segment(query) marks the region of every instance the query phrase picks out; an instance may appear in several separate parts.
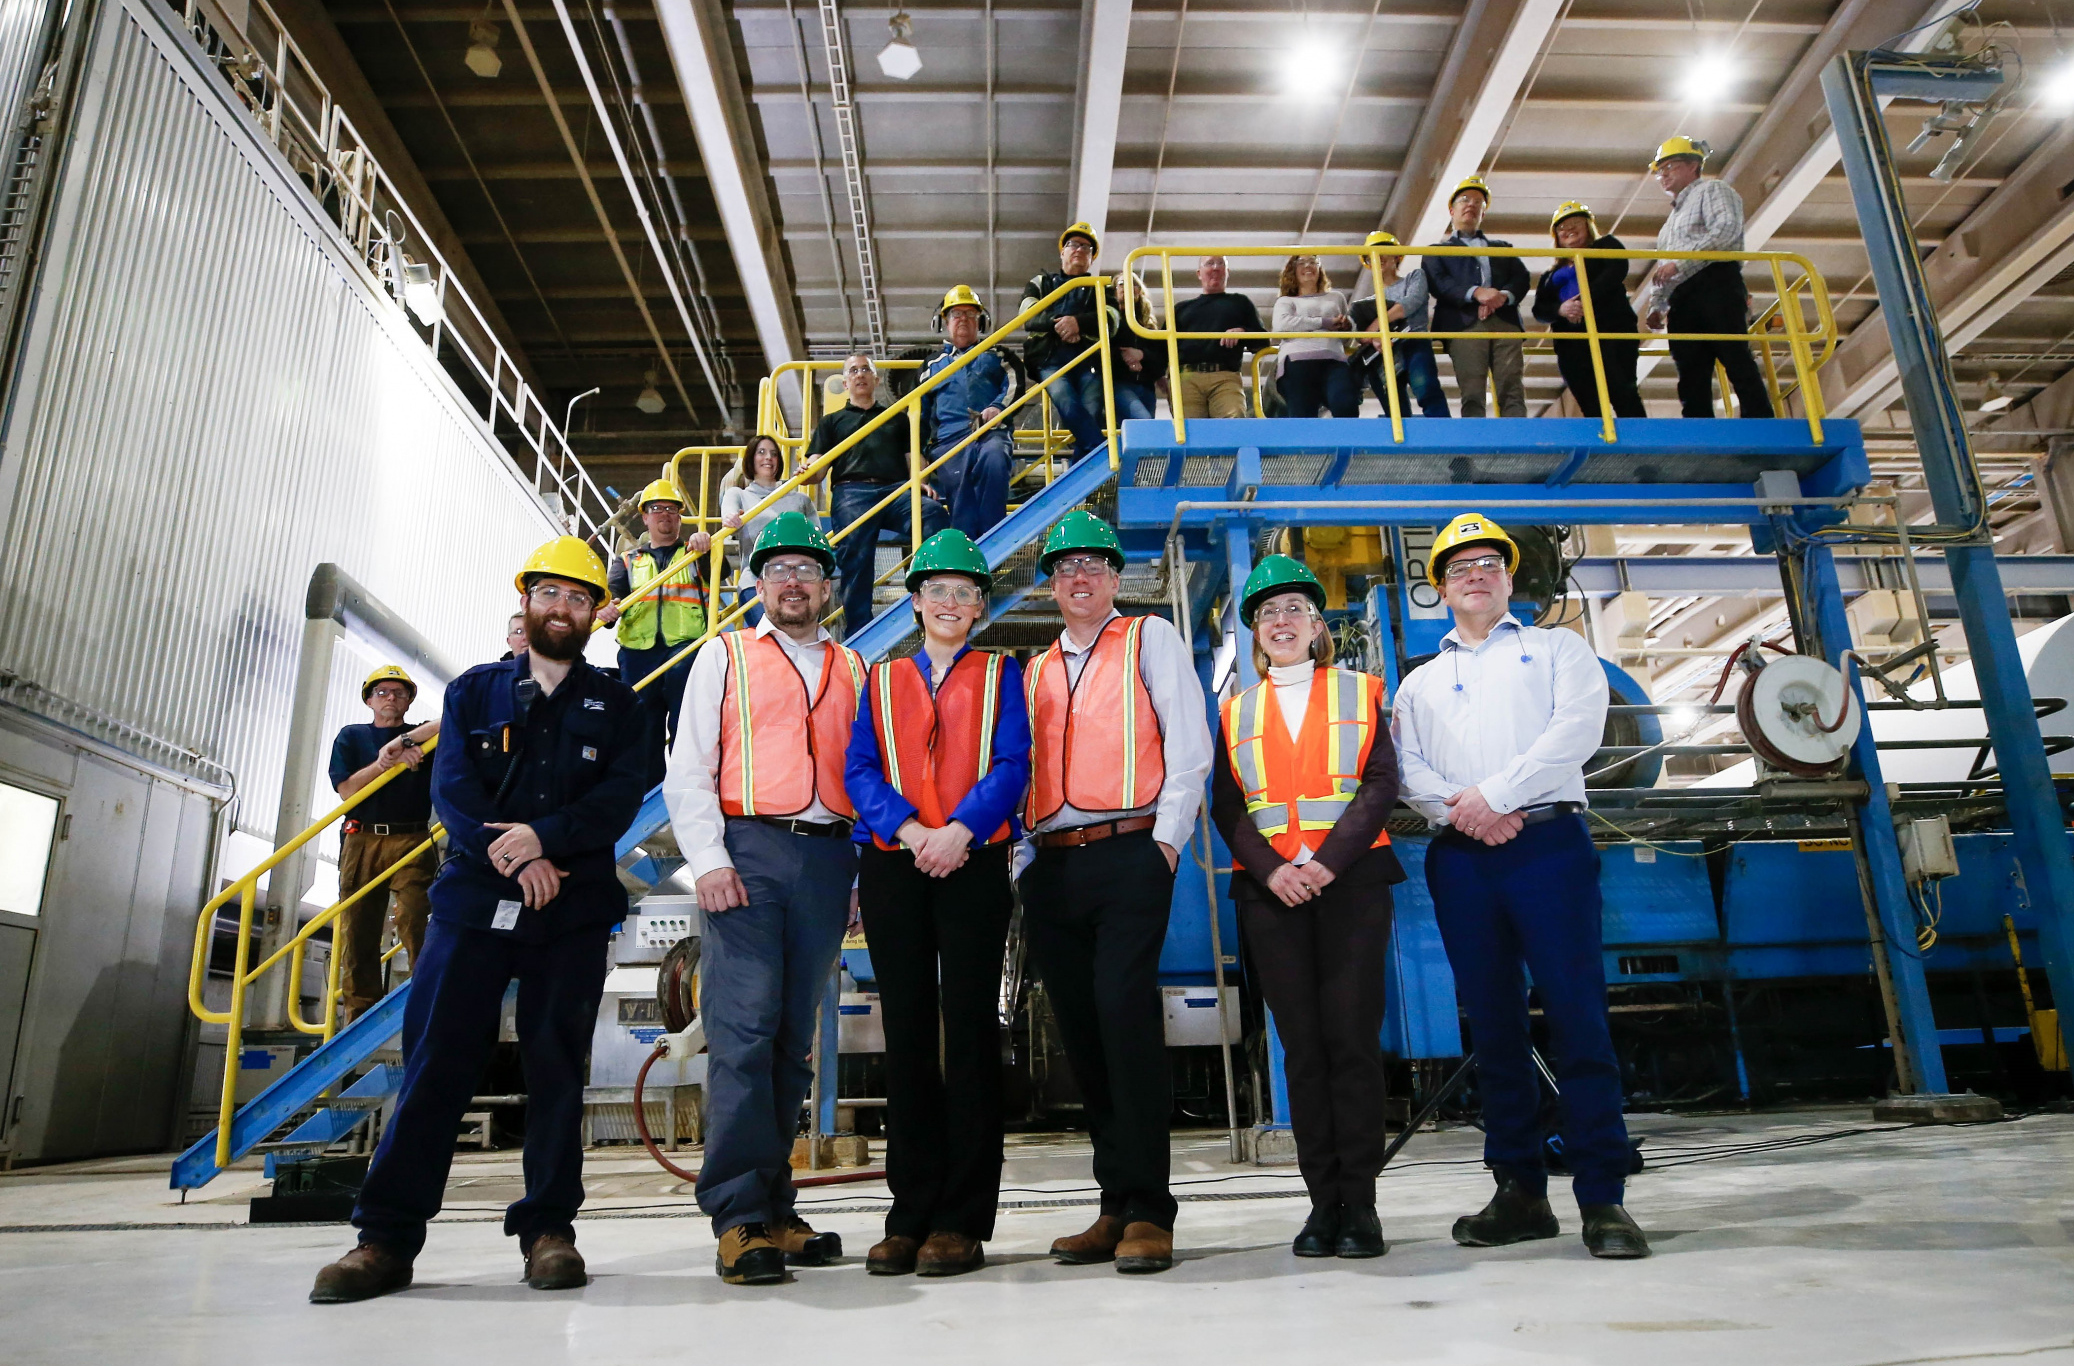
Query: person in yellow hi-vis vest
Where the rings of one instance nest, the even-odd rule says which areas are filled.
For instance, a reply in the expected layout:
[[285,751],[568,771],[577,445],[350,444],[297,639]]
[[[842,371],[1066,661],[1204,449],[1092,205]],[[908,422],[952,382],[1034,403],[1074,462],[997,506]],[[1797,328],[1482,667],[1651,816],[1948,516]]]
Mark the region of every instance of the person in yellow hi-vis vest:
[[704,1155],[696,1195],[719,1241],[716,1270],[728,1285],[771,1284],[786,1279],[786,1265],[823,1265],[842,1254],[839,1234],[815,1232],[798,1214],[789,1161],[799,1113],[809,1093],[816,1013],[841,948],[858,864],[851,835],[856,811],[845,787],[845,756],[867,675],[862,656],[838,643],[821,624],[830,606],[836,554],[820,530],[801,512],[785,512],[765,527],[748,559],[766,614],[756,629],[724,632],[697,654],[688,682],[680,732],[671,752],[663,794],[703,912],[700,1009],[708,1041]]
[[[647,543],[613,559],[607,574],[612,598],[595,616],[601,625],[617,627],[621,679],[631,687],[668,662],[672,655],[704,634],[708,618],[703,569],[690,568],[651,593],[629,602],[623,600],[662,576],[688,556],[695,559],[710,550],[711,537],[701,530],[684,537],[682,525],[686,504],[683,492],[668,479],[658,479],[643,489],[639,502],[647,536]],[[640,694],[648,720],[649,779],[651,787],[661,781],[668,742],[673,732],[690,665],[686,660]]]
[[1233,853],[1232,891],[1246,945],[1285,1051],[1291,1122],[1312,1211],[1292,1245],[1298,1257],[1372,1258],[1387,1252],[1376,1210],[1376,1184],[1385,1151],[1386,1076],[1380,1038],[1395,883],[1405,879],[1384,827],[1398,792],[1398,765],[1386,717],[1383,680],[1333,664],[1333,639],[1321,613],[1326,593],[1309,568],[1284,554],[1264,557],[1243,586],[1240,615],[1253,632],[1253,657],[1262,679],[1224,701],[1210,816]]

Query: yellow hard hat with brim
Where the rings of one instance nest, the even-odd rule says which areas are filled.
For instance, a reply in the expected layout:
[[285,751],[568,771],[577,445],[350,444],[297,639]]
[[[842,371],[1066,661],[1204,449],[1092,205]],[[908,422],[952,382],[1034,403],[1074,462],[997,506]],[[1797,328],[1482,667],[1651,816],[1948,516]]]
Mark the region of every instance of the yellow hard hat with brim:
[[1550,229],[1552,238],[1556,229],[1565,219],[1580,216],[1585,217],[1594,240],[1598,235],[1595,218],[1590,207],[1580,201],[1573,200],[1562,203],[1554,212],[1550,221]]
[[934,315],[934,326],[936,331],[943,332],[945,315],[952,309],[960,306],[976,308],[980,327],[983,332],[991,329],[991,320],[989,311],[974,290],[967,284],[958,284],[947,291]]
[[1089,223],[1081,221],[1070,225],[1061,232],[1058,241],[1058,248],[1062,251],[1068,239],[1076,236],[1083,237],[1089,243],[1091,254],[1099,254],[1099,236]]
[[604,603],[610,595],[605,565],[596,552],[584,541],[576,537],[564,536],[546,542],[531,553],[515,576],[515,585],[522,594],[529,592],[531,579],[542,577],[556,577],[580,583],[590,588],[595,602]]
[[1427,576],[1430,584],[1437,589],[1441,588],[1443,570],[1447,557],[1456,550],[1471,544],[1487,544],[1504,547],[1507,573],[1516,572],[1520,561],[1520,548],[1500,525],[1479,513],[1466,513],[1455,518],[1436,536],[1427,558]]
[[1650,165],[1652,171],[1658,168],[1664,161],[1678,157],[1691,157],[1700,161],[1703,166],[1712,149],[1706,142],[1683,135],[1675,135],[1661,143]]
[[414,680],[399,665],[387,664],[372,671],[363,682],[361,694],[363,702],[367,701],[378,684],[387,681],[398,682],[408,689],[411,701],[415,700],[419,690]]
[[1471,174],[1459,182],[1451,192],[1448,201],[1450,205],[1464,192],[1472,190],[1482,194],[1487,208],[1491,201],[1491,192],[1488,182],[1480,175]]
[[673,482],[666,478],[658,478],[650,483],[640,492],[636,507],[645,511],[649,504],[656,502],[673,502],[681,509],[688,506],[687,500],[681,489]]

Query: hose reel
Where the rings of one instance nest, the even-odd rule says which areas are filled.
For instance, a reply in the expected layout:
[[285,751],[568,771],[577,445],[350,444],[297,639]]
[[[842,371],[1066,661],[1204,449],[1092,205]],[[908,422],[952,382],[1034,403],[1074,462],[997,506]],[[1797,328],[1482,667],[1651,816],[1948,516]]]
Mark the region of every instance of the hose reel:
[[1744,655],[1744,666],[1750,670],[1736,696],[1736,715],[1742,734],[1761,766],[1804,779],[1833,776],[1846,761],[1863,723],[1862,707],[1844,674],[1823,660],[1808,655],[1788,654],[1765,661],[1760,650],[1750,649]]

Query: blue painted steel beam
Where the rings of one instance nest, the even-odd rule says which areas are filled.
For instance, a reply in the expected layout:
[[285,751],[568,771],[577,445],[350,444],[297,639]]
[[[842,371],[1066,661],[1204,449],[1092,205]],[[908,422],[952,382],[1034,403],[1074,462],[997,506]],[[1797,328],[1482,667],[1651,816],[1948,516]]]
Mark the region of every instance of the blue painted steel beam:
[[[232,1157],[241,1157],[346,1076],[356,1066],[398,1034],[409,997],[410,982],[403,983],[236,1112],[232,1127]],[[214,1129],[178,1157],[172,1166],[170,1186],[174,1189],[195,1189],[207,1184],[220,1170],[215,1164],[216,1136]],[[239,1059],[227,1056],[225,1066],[235,1068]]]
[[[1966,544],[1946,545],[1945,560],[1977,677],[1988,730],[2005,784],[2005,800],[2018,860],[2021,894],[2038,912],[2043,964],[2057,1001],[2074,1001],[2074,860],[2069,859],[2060,810],[1987,528],[1980,481],[1956,395],[1947,350],[1917,250],[1892,151],[1874,93],[1889,76],[1877,69],[1867,80],[1868,54],[1846,53],[1824,70],[1823,87],[1839,143],[1936,517],[1947,528],[1971,532]],[[2074,1010],[2062,1009],[2062,1032],[2074,1025]]]
[[[1575,418],[1407,420],[1405,441],[1394,442],[1387,418],[1282,418],[1262,419],[1189,419],[1185,442],[1175,442],[1171,421],[1143,418],[1122,423],[1120,462],[1127,468],[1160,455],[1233,456],[1248,447],[1264,455],[1327,454],[1339,462],[1360,455],[1553,456],[1552,473],[1576,455],[1662,458],[1743,457],[1756,469],[1799,466],[1802,473],[1864,449],[1860,424],[1848,419],[1824,419],[1822,444],[1814,444],[1807,421],[1795,418],[1721,420],[1669,418],[1617,419],[1615,443],[1603,441],[1599,419]],[[1169,467],[1161,482],[1179,482],[1181,473]],[[1572,478],[1588,475],[1585,469],[1575,469]]]
[[[363,1109],[327,1108],[312,1116],[288,1135],[285,1141],[292,1143],[321,1142],[327,1146],[344,1138],[369,1117],[370,1111]],[[377,1064],[339,1094],[344,1098],[386,1100],[401,1088],[403,1068],[387,1064]],[[277,1151],[266,1154],[264,1174],[270,1179],[276,1177],[281,1160],[294,1160]]]
[[[1279,524],[1335,526],[1351,525],[1440,526],[1462,511],[1483,511],[1502,521],[1529,524],[1631,524],[1724,523],[1760,525],[1768,519],[1756,499],[1752,484],[1573,484],[1561,489],[1519,484],[1377,484],[1322,486],[1270,485],[1261,487],[1247,506],[1260,508],[1259,517]],[[1234,509],[1196,506],[1182,511],[1181,504],[1226,503],[1221,490],[1177,487],[1141,488],[1123,485],[1118,492],[1119,527],[1155,533],[1156,539],[1137,538],[1126,542],[1134,556],[1154,557],[1179,512],[1183,529],[1209,528]],[[1665,500],[1736,500],[1731,504],[1664,506]],[[1379,504],[1360,508],[1315,506],[1318,502]],[[1832,496],[1807,489],[1809,497]]]

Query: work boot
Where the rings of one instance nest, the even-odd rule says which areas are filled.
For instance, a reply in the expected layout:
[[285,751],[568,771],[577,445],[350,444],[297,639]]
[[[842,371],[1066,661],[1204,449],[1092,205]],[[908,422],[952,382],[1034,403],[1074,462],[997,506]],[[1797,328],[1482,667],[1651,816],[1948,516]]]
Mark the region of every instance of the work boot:
[[956,1232],[938,1231],[931,1234],[920,1250],[917,1258],[916,1271],[919,1276],[950,1276],[981,1269],[985,1264],[983,1244],[978,1240]]
[[585,1263],[572,1238],[557,1234],[542,1234],[534,1239],[524,1254],[525,1263],[524,1278],[529,1287],[538,1290],[555,1290],[584,1287],[588,1283]]
[[1374,1206],[1349,1206],[1342,1209],[1335,1251],[1337,1256],[1344,1259],[1364,1259],[1380,1257],[1387,1253],[1388,1248],[1381,1231],[1378,1214]]
[[802,1218],[795,1213],[789,1213],[769,1227],[769,1236],[783,1251],[786,1264],[794,1266],[825,1266],[843,1255],[840,1235],[832,1232],[818,1233]]
[[785,1254],[763,1223],[749,1223],[728,1228],[721,1236],[716,1255],[716,1272],[725,1283],[736,1285],[759,1285],[781,1283],[786,1279]]
[[1335,1248],[1339,1236],[1341,1212],[1338,1206],[1314,1206],[1292,1244],[1292,1253],[1298,1257],[1324,1258],[1336,1255]]
[[1067,1265],[1081,1265],[1105,1263],[1115,1260],[1118,1245],[1124,1236],[1125,1225],[1121,1216],[1103,1214],[1083,1233],[1058,1239],[1052,1245],[1050,1251],[1056,1262]]
[[913,1273],[917,1267],[918,1250],[921,1245],[915,1238],[903,1235],[890,1235],[870,1249],[867,1255],[867,1270],[869,1274],[892,1276]]
[[1606,1259],[1639,1259],[1653,1255],[1646,1237],[1622,1206],[1613,1204],[1580,1205],[1580,1214],[1583,1222],[1582,1239],[1594,1257]]
[[1137,1221],[1129,1224],[1115,1250],[1116,1270],[1126,1274],[1146,1274],[1167,1270],[1173,1266],[1173,1236],[1171,1231],[1146,1221]]
[[320,1269],[308,1299],[313,1303],[345,1303],[365,1300],[406,1288],[413,1282],[413,1263],[375,1242],[362,1242],[335,1262]]
[[1558,1236],[1559,1225],[1545,1196],[1531,1196],[1516,1179],[1501,1175],[1494,1196],[1480,1213],[1457,1219],[1451,1234],[1459,1245],[1474,1247],[1493,1247]]

